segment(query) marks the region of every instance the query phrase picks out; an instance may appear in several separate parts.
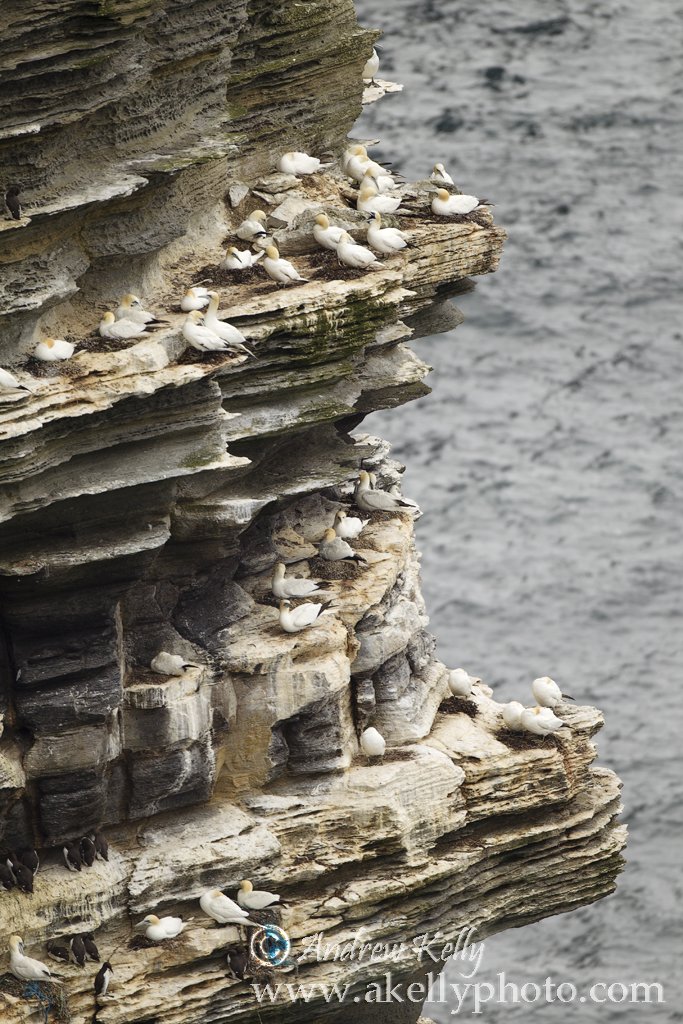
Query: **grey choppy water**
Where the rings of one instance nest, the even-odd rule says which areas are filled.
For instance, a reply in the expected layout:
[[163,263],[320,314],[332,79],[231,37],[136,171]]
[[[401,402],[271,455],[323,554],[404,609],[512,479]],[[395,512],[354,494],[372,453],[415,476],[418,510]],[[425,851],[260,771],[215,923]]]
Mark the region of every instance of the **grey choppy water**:
[[[571,980],[584,991],[596,981],[660,981],[666,1005],[592,1004],[485,1007],[487,1020],[524,1019],[535,1011],[552,1021],[683,1020],[679,967],[683,930],[675,908],[681,894],[680,666],[683,654],[681,615],[682,376],[683,347],[678,306],[682,216],[680,36],[683,8],[670,0],[544,0],[489,0],[357,0],[361,21],[385,29],[382,74],[405,83],[405,92],[367,111],[359,130],[383,138],[378,153],[411,177],[425,177],[435,159],[444,161],[462,189],[494,199],[498,221],[511,232],[500,270],[459,301],[467,320],[456,332],[416,343],[419,354],[434,366],[433,395],[393,414],[381,413],[365,424],[395,441],[395,453],[408,463],[404,490],[429,509],[419,526],[425,593],[443,659],[485,676],[504,700],[525,693],[533,676],[549,673],[578,697],[604,708],[608,724],[598,740],[601,760],[618,771],[624,782],[624,816],[631,830],[627,867],[614,897],[588,908],[489,939],[478,980],[493,980],[500,970],[512,981]],[[436,1021],[449,1020],[454,1005],[429,1007]]]

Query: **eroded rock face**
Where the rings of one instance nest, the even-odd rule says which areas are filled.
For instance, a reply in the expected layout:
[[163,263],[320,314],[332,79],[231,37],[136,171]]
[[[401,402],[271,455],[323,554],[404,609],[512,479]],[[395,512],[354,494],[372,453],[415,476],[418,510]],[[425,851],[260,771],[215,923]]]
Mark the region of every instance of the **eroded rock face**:
[[[334,160],[361,105],[360,72],[374,35],[358,27],[350,0],[288,4],[74,2],[11,5],[0,50],[10,70],[0,105],[2,175],[24,184],[25,219],[0,223],[0,363],[35,372],[24,356],[42,331],[69,335],[81,343],[73,361],[32,379],[30,396],[3,396],[0,406],[0,849],[35,844],[45,852],[33,896],[0,892],[0,934],[22,933],[29,953],[44,958],[45,939],[96,928],[101,951],[114,962],[117,1000],[98,1009],[99,1024],[202,1024],[255,1019],[254,992],[226,977],[225,950],[241,937],[204,919],[196,900],[209,886],[232,889],[246,877],[289,900],[282,918],[300,956],[320,931],[331,944],[348,942],[361,927],[368,941],[398,942],[428,929],[453,937],[468,924],[483,935],[598,899],[613,889],[623,841],[617,778],[592,764],[600,713],[588,707],[566,711],[568,728],[555,741],[512,741],[502,730],[499,705],[483,683],[465,709],[447,703],[446,669],[437,659],[420,587],[412,514],[375,516],[355,543],[368,565],[339,572],[317,560],[317,542],[339,508],[349,507],[360,464],[377,472],[380,487],[397,487],[401,474],[382,441],[361,432],[364,415],[424,395],[427,368],[406,345],[412,333],[451,329],[459,314],[443,298],[458,280],[496,269],[504,234],[486,213],[476,223],[434,222],[424,185],[404,186],[408,250],[359,276],[322,261],[310,236],[313,215],[323,209],[363,238],[351,190]],[[281,292],[258,272],[226,286],[216,271],[226,236],[258,205],[271,213],[270,230],[310,282]],[[183,287],[209,273],[221,292],[222,306],[256,348],[257,359],[184,356],[177,303]],[[269,583],[275,561],[323,581],[331,609],[313,629],[292,636],[281,631]],[[103,310],[131,288],[170,322],[153,336],[108,353],[87,339]],[[321,962],[306,954],[298,965],[300,981],[351,984],[351,998],[382,971],[369,963]],[[110,861],[73,876],[59,862],[59,845],[103,825],[111,841]],[[172,946],[131,950],[132,923],[155,911],[195,918]],[[259,1008],[263,1020],[367,1020],[363,1007],[280,1001]],[[293,146],[331,154],[327,171],[303,182],[272,171],[277,153]],[[74,1024],[93,1020],[92,972],[63,967]],[[389,742],[385,760],[372,764],[359,752],[358,735],[372,724]],[[153,673],[149,661],[163,648],[191,663],[181,677]],[[0,993],[4,1021],[37,1021],[35,1006]],[[409,948],[394,968],[407,981],[422,971]],[[386,1020],[413,1021],[418,1005],[387,1010]]]

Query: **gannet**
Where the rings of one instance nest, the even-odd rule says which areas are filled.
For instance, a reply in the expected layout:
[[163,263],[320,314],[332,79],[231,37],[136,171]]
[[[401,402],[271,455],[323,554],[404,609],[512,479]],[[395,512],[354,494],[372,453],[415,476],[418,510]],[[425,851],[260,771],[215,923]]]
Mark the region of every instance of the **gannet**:
[[502,711],[503,720],[507,728],[514,731],[518,731],[522,729],[521,717],[525,709],[523,704],[518,701],[511,701],[503,706]]
[[379,66],[379,56],[375,48],[373,46],[372,55],[367,61],[363,69],[362,76],[362,80],[370,80],[373,85],[375,84],[374,77],[378,70]]
[[22,209],[21,204],[18,198],[21,192],[21,187],[16,185],[11,185],[6,191],[4,195],[4,202],[6,210],[14,220],[20,220],[22,216]]
[[69,949],[72,962],[81,967],[85,967],[86,957],[86,951],[82,938],[78,935],[71,937],[69,944]]
[[127,340],[140,337],[149,337],[144,324],[137,323],[128,319],[124,319],[116,320],[113,312],[106,312],[103,317],[99,325],[99,332],[102,337],[115,340]]
[[373,757],[379,757],[383,756],[386,750],[386,742],[377,729],[373,727],[369,727],[361,734],[360,741],[361,748],[368,758]]
[[420,510],[415,504],[405,499],[393,496],[384,491],[371,488],[369,473],[361,469],[355,491],[355,501],[357,506],[364,511],[389,511]]
[[272,236],[267,234],[264,230],[252,236],[251,243],[253,249],[257,250],[265,255],[266,250],[271,246],[275,246],[275,242]]
[[362,145],[358,144],[350,147],[345,151],[343,162],[343,167],[344,173],[358,183],[362,181],[367,172],[367,166],[369,159],[366,148]]
[[106,960],[102,965],[95,978],[94,985],[95,994],[97,998],[103,998],[107,997],[108,989],[114,972],[110,963]]
[[80,872],[82,868],[82,860],[80,850],[80,845],[77,843],[71,843],[63,846],[62,851],[65,865],[71,872]]
[[243,880],[240,883],[237,895],[237,901],[239,905],[247,910],[262,910],[276,903],[280,902],[280,895],[266,891],[254,890],[252,882],[248,880]]
[[454,184],[452,177],[447,173],[443,164],[441,163],[436,163],[430,175],[430,179],[436,181],[452,185]]
[[192,287],[187,289],[181,301],[180,305],[183,312],[189,312],[202,309],[209,303],[208,290],[204,287]]
[[368,524],[370,520],[363,520],[357,517],[350,517],[345,509],[340,509],[335,513],[334,527],[336,534],[344,540],[349,540],[357,538],[362,531]]
[[81,935],[84,945],[86,955],[89,960],[93,962],[100,962],[100,957],[99,952],[95,942],[93,933],[89,932]]
[[359,185],[360,189],[372,190],[376,194],[395,190],[397,185],[392,175],[378,164],[368,160],[365,166],[365,174]]
[[40,961],[27,957],[24,953],[24,944],[20,936],[14,935],[9,938],[10,962],[10,971],[18,979],[24,981],[46,981],[61,985],[61,980],[52,975],[48,967]]
[[219,265],[221,269],[232,270],[240,270],[247,269],[255,265],[259,259],[263,257],[263,252],[254,254],[250,249],[240,250],[235,246],[230,246],[227,250],[224,259]]
[[547,708],[543,708],[537,707],[526,709],[521,713],[520,722],[524,730],[536,735],[545,736],[557,731],[565,725],[566,723],[554,715],[551,709]]
[[278,170],[283,173],[294,175],[307,175],[315,173],[321,169],[321,161],[317,158],[313,157],[303,152],[291,151],[282,155],[278,162]]
[[337,255],[339,262],[347,266],[358,269],[366,269],[378,261],[376,256],[368,249],[354,242],[352,236],[348,232],[344,232],[337,246]]
[[25,385],[21,384],[12,373],[4,369],[0,368],[0,392],[12,392],[20,390],[31,393],[29,388]]
[[96,858],[96,850],[95,845],[88,835],[80,839],[79,848],[82,861],[85,866],[90,867],[94,865]]
[[284,563],[275,563],[271,585],[274,596],[279,599],[300,598],[307,597],[320,591],[318,583],[312,580],[285,576],[286,569]]
[[193,663],[187,662],[183,657],[163,651],[161,651],[150,661],[150,668],[155,672],[162,675],[171,676],[182,676],[188,667],[198,667]]
[[69,359],[73,354],[75,349],[75,345],[62,339],[47,338],[40,341],[36,346],[33,352],[33,357],[41,361],[50,362]]
[[456,696],[469,696],[472,691],[472,687],[475,682],[480,682],[480,679],[470,676],[463,668],[457,668],[450,671],[448,682],[449,688],[452,694]]
[[220,298],[218,293],[214,291],[209,291],[210,302],[207,310],[204,314],[204,326],[224,341],[228,348],[232,350],[254,358],[254,353],[245,346],[246,338],[238,329],[226,321],[219,319],[217,315]]
[[266,224],[267,216],[265,212],[261,210],[254,210],[239,226],[236,231],[237,238],[250,242],[254,235],[263,232]]
[[356,204],[357,211],[369,213],[373,212],[386,213],[393,213],[399,208],[401,201],[400,197],[394,197],[383,195],[373,193],[369,188],[365,187],[360,190]]
[[266,249],[266,255],[263,261],[263,265],[270,278],[280,284],[288,284],[300,282],[304,283],[308,280],[303,278],[291,263],[287,260],[280,257],[278,249],[275,245],[269,245]]
[[388,254],[392,254],[406,247],[407,242],[402,232],[397,229],[381,227],[381,213],[373,211],[370,215],[371,223],[367,231],[367,240],[369,245],[378,252]]
[[182,332],[183,336],[190,346],[199,351],[203,352],[228,351],[229,347],[227,343],[219,337],[216,333],[205,326],[204,317],[201,311],[196,310],[189,313],[183,324]]
[[117,320],[125,319],[130,320],[136,323],[155,325],[168,325],[168,321],[156,317],[155,314],[145,310],[139,297],[131,293],[127,293],[122,299],[120,304],[115,311],[115,316]]
[[347,541],[338,536],[334,528],[329,528],[325,530],[323,537],[318,546],[319,555],[324,559],[330,561],[339,561],[344,560],[367,564],[367,560],[353,550],[350,546]]
[[200,905],[203,912],[221,925],[236,925],[255,924],[250,919],[247,911],[242,908],[219,889],[214,889],[206,892],[200,898]]
[[103,834],[98,830],[89,833],[89,837],[95,845],[97,859],[108,862],[109,858],[108,854],[109,846],[108,842]]
[[481,206],[490,205],[487,201],[470,195],[454,195],[450,193],[445,189],[438,189],[436,195],[432,198],[431,208],[433,213],[440,216],[465,215],[470,213]]
[[316,216],[313,231],[314,238],[318,244],[324,248],[335,251],[341,239],[345,232],[343,228],[335,225],[331,225],[326,214],[322,213]]
[[289,599],[280,600],[279,611],[279,623],[286,633],[297,633],[315,624],[327,611],[323,610],[323,604],[307,603],[292,609]]
[[177,937],[182,932],[185,927],[185,923],[181,918],[169,916],[160,919],[155,915],[148,915],[145,919],[137,924],[136,928],[146,927],[145,933],[146,937],[152,941],[159,942]]
[[559,705],[565,700],[574,700],[574,698],[563,693],[557,683],[549,677],[545,676],[534,679],[531,685],[533,696],[539,706],[546,708],[553,708]]

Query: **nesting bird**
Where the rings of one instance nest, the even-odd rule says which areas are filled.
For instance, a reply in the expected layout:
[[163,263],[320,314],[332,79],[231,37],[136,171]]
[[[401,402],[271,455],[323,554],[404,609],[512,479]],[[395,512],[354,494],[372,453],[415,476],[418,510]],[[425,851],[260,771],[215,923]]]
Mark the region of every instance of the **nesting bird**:
[[454,185],[454,182],[451,176],[447,173],[443,164],[441,163],[436,163],[430,175],[431,180],[447,184]]
[[469,195],[455,195],[450,193],[445,189],[438,189],[432,200],[431,209],[436,216],[468,215],[481,206],[490,205],[487,200],[482,199]]
[[294,283],[306,283],[307,279],[303,278],[296,269],[291,262],[280,257],[278,249],[275,245],[268,245],[265,251],[265,257],[262,264],[268,276],[279,284],[286,285]]
[[291,151],[282,155],[278,162],[278,170],[283,173],[298,176],[303,176],[315,173],[320,170],[322,165],[320,160],[303,152]]
[[275,564],[271,585],[273,595],[280,600],[307,597],[320,591],[318,583],[310,579],[291,577],[285,577],[286,569],[284,564],[279,562]]
[[71,961],[70,950],[68,946],[63,945],[62,946],[58,940],[49,940],[46,944],[46,949],[49,957],[56,962],[69,964]]
[[228,949],[226,957],[229,975],[237,980],[244,980],[247,970],[249,959],[248,953],[245,949],[233,948]]
[[250,249],[240,250],[235,246],[230,246],[227,250],[224,259],[219,265],[220,269],[235,270],[233,271],[248,269],[255,265],[265,253],[261,252],[254,254]]
[[545,676],[534,679],[531,685],[532,692],[537,704],[544,708],[554,708],[566,700],[574,700],[574,698],[563,693],[557,683],[549,677]]
[[379,67],[379,56],[375,48],[373,46],[372,54],[364,66],[362,74],[362,79],[365,81],[370,80],[371,84],[376,84],[374,79]]
[[31,393],[30,388],[20,383],[19,380],[10,372],[0,367],[0,393],[5,392],[25,391]]
[[209,300],[208,291],[205,287],[192,287],[187,289],[182,299],[180,305],[182,311],[187,313],[205,308],[208,304]]
[[89,834],[89,837],[95,845],[96,853],[96,859],[108,862],[109,858],[109,845],[105,836],[97,829]]
[[220,300],[218,293],[210,290],[208,294],[210,300],[208,309],[204,314],[204,325],[221,339],[230,350],[253,357],[255,355],[245,345],[246,339],[242,333],[235,327],[227,322],[218,318],[217,314]]
[[52,975],[48,967],[41,962],[25,955],[23,941],[18,935],[14,935],[9,938],[10,964],[10,972],[18,979],[22,981],[38,981],[51,982],[55,984],[61,984],[61,980]]
[[279,611],[279,622],[284,631],[288,633],[297,633],[313,625],[320,620],[321,616],[327,613],[322,604],[312,603],[303,604],[293,609],[289,599],[280,600]]
[[337,255],[339,262],[347,266],[358,269],[366,269],[371,266],[377,261],[377,257],[368,249],[354,242],[352,236],[344,231],[337,246]]
[[345,509],[340,509],[335,513],[334,525],[334,529],[337,535],[345,540],[352,540],[357,538],[362,531],[368,524],[370,520],[363,520],[358,517],[350,517]]
[[201,908],[206,915],[214,920],[220,925],[234,925],[241,926],[254,923],[249,918],[248,912],[228,897],[219,889],[213,889],[203,894],[199,901]]
[[255,210],[240,224],[236,231],[237,237],[245,241],[251,241],[254,236],[258,234],[264,233],[267,216],[265,212],[261,210]]
[[36,346],[32,354],[37,360],[45,362],[54,362],[69,359],[73,354],[75,350],[75,345],[62,339],[47,338],[40,341]]
[[463,668],[456,668],[449,672],[448,686],[451,692],[454,696],[461,696],[466,697],[471,695],[473,684],[482,680],[471,676]]
[[334,528],[326,529],[318,547],[320,557],[328,561],[353,561],[367,565],[367,560],[353,550],[350,546],[347,541],[337,534]]
[[371,485],[370,476],[364,469],[359,472],[359,479],[355,489],[355,501],[358,507],[364,511],[370,512],[377,511],[386,511],[390,512],[410,510],[414,512],[420,510],[413,502],[391,495],[384,491],[375,489]]
[[177,937],[185,929],[185,922],[179,917],[166,916],[161,919],[155,915],[147,915],[135,928],[145,928],[145,934],[148,939],[155,942],[160,942]]
[[100,962],[100,957],[99,952],[95,942],[93,933],[89,932],[81,935],[87,959],[93,962]]
[[16,878],[12,868],[8,863],[4,864],[0,864],[0,884],[5,891],[10,891],[16,887]]
[[182,328],[183,337],[191,347],[200,352],[208,352],[227,351],[229,347],[217,334],[205,325],[204,314],[198,310],[194,310],[187,315]]
[[251,881],[247,880],[240,881],[237,897],[237,901],[239,905],[247,910],[261,910],[280,902],[280,895],[265,891],[255,890]]
[[172,654],[165,651],[161,651],[150,661],[150,666],[151,670],[159,674],[167,676],[182,676],[188,667],[198,667],[193,663],[189,663],[179,655]]
[[83,940],[78,934],[70,939],[69,946],[70,955],[72,962],[78,966],[83,967],[85,966],[86,958],[86,952]]
[[386,195],[378,194],[366,185],[360,189],[356,203],[356,207],[359,212],[372,213],[385,213],[390,214],[395,212],[399,208],[401,201],[400,197],[394,197]]
[[557,731],[566,724],[559,718],[548,708],[536,707],[524,710],[520,716],[520,722],[523,729],[533,734],[544,737]]
[[336,251],[339,243],[345,233],[345,229],[335,225],[331,225],[327,214],[321,213],[316,216],[313,231],[314,238],[319,245],[324,248],[329,250]]
[[116,320],[114,313],[110,312],[106,312],[101,319],[99,326],[99,332],[102,337],[113,340],[129,340],[141,337],[149,337],[146,331],[146,326],[128,319],[122,319]]
[[122,299],[120,304],[115,311],[115,316],[117,320],[129,320],[135,323],[142,324],[148,324],[154,326],[168,325],[168,321],[157,318],[154,314],[149,311],[145,310],[139,297],[131,293],[127,293]]
[[407,246],[407,241],[403,233],[397,229],[391,228],[381,228],[382,220],[381,213],[372,211],[370,215],[371,223],[367,231],[367,240],[372,249],[384,254],[394,254]]
[[87,867],[91,867],[94,865],[96,858],[96,848],[94,843],[89,836],[84,836],[80,841],[79,848],[83,864]]
[[519,731],[523,729],[521,717],[525,710],[524,705],[517,701],[511,701],[504,705],[502,709],[502,715],[505,726],[512,731]]
[[363,752],[368,758],[384,756],[386,749],[386,742],[377,729],[373,727],[369,727],[362,732],[360,739],[360,745]]
[[65,844],[62,850],[65,866],[72,872],[81,872],[83,864],[79,843],[71,843]]

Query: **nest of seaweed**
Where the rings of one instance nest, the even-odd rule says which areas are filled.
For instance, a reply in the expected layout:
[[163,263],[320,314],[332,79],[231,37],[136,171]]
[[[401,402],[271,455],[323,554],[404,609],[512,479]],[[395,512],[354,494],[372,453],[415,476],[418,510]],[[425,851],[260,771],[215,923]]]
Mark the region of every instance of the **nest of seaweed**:
[[553,747],[558,748],[560,745],[556,737],[552,734],[546,737],[535,736],[531,733],[514,731],[502,726],[494,733],[495,738],[511,749],[524,750],[547,747]]
[[25,1000],[38,1002],[43,1016],[44,1024],[48,1024],[49,1020],[61,1022],[61,1024],[70,1024],[72,1019],[68,1004],[67,997],[61,986],[50,982],[22,981],[9,974],[0,975],[0,992]]
[[462,713],[472,718],[476,718],[479,713],[479,709],[475,702],[462,697],[452,696],[443,701],[439,707],[439,711],[443,713],[450,714]]
[[350,580],[356,579],[365,566],[359,563],[345,560],[331,561],[315,556],[309,560],[311,578],[319,581]]

